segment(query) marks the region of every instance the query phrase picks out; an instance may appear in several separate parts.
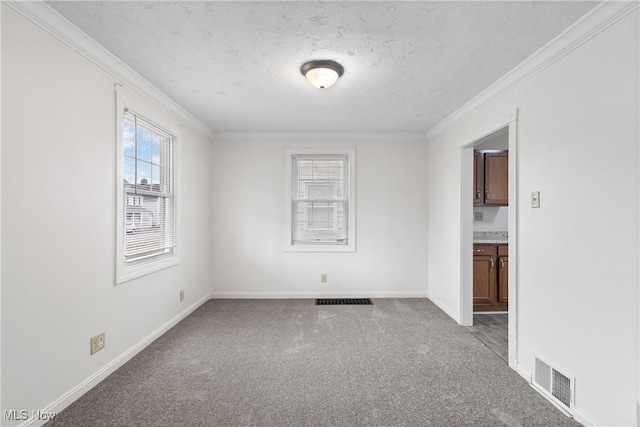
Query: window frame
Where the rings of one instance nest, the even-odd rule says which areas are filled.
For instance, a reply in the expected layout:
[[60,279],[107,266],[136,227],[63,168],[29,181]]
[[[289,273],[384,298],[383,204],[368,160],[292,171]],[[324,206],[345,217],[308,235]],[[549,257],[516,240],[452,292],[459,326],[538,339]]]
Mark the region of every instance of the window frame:
[[[115,283],[120,284],[176,265],[180,264],[181,233],[180,174],[180,158],[181,136],[180,127],[170,118],[132,97],[124,95],[120,90],[116,90],[116,231],[116,272]],[[126,213],[127,195],[124,183],[124,128],[125,112],[127,108],[157,126],[174,137],[172,144],[173,158],[173,191],[172,195],[175,221],[175,245],[170,253],[153,255],[130,261],[125,261],[126,225]]]
[[[285,252],[356,252],[356,150],[351,148],[322,149],[304,148],[286,148],[285,153],[285,236]],[[293,188],[294,182],[293,160],[294,156],[304,156],[307,155],[338,155],[347,157],[347,180],[345,190],[348,196],[346,202],[348,206],[347,215],[347,244],[342,244],[330,242],[318,243],[293,243],[293,234],[294,219],[292,211],[294,200]]]

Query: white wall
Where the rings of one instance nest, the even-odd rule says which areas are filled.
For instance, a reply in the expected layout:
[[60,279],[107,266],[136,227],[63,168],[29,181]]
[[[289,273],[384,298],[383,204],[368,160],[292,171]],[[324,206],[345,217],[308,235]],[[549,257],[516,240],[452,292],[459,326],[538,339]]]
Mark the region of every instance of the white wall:
[[[215,143],[212,158],[213,199],[212,204],[212,278],[214,295],[242,297],[312,297],[321,295],[384,296],[426,296],[427,253],[426,222],[427,209],[426,184],[426,143],[418,141],[361,137],[346,143],[346,138],[318,139],[316,143],[294,135],[275,137],[266,135],[262,138],[239,138]],[[285,149],[294,140],[299,147],[356,147],[357,224],[356,253],[286,253],[284,249],[285,217]],[[320,273],[328,273],[328,283],[320,283]]]
[[508,222],[509,206],[504,206],[500,207],[473,207],[474,212],[483,212],[483,220],[479,221],[474,218],[473,227],[473,231],[508,231]]
[[[518,109],[518,266],[518,367],[521,373],[532,373],[536,354],[576,377],[575,410],[586,419],[601,425],[636,425],[636,405],[638,401],[639,333],[638,285],[639,281],[639,143],[638,70],[639,56],[638,9],[633,13],[499,98],[480,107],[463,120],[429,143],[429,296],[456,319],[460,318],[460,146],[469,136],[478,135],[499,118]],[[530,191],[541,191],[541,209],[528,207]]]
[[[2,294],[2,410],[38,410],[46,408],[138,344],[152,333],[208,295],[210,282],[210,248],[209,244],[211,183],[209,178],[210,140],[186,127],[182,133],[182,191],[180,195],[183,211],[181,265],[115,286],[116,134],[114,79],[92,63],[3,5],[2,18]],[[89,356],[89,337],[106,331],[106,348],[93,356]],[[186,290],[186,302],[179,303],[179,291]]]

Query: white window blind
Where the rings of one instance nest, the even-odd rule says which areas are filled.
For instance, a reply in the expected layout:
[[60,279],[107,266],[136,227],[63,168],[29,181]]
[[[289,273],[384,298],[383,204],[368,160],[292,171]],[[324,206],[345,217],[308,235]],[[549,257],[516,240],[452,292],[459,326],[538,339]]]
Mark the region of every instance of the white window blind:
[[292,184],[291,245],[347,245],[349,237],[349,160],[347,155],[317,154],[293,154],[292,159]]
[[128,263],[172,253],[176,245],[176,211],[174,165],[175,137],[159,126],[130,110],[125,108],[123,128],[123,156],[124,192],[122,196],[124,201],[124,252],[125,262]]

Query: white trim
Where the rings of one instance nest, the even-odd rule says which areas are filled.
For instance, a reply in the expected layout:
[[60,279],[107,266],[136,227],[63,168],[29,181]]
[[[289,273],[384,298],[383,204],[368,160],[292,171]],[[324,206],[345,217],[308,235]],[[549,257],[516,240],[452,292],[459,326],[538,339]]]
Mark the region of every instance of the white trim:
[[[1,166],[2,162],[2,130],[2,121],[1,102],[0,105],[0,237],[2,234],[1,226],[2,222],[2,211],[1,207],[2,203],[1,190],[2,187],[1,182],[2,170]],[[0,243],[0,307],[2,307],[2,246]],[[2,316],[0,316],[0,378],[2,378],[2,345],[2,341],[1,337],[3,328],[2,327]],[[2,73],[2,56],[0,53],[0,82],[2,81],[1,75]],[[2,8],[0,4],[0,24],[2,21]],[[1,40],[2,38],[2,31],[0,31],[0,47],[2,44]],[[0,99],[2,99],[1,93],[2,91],[2,87],[1,83],[0,84]],[[2,397],[1,386],[0,389],[0,402],[2,402]]]
[[441,310],[451,318],[458,323],[461,324],[460,321],[459,313],[456,313],[448,307],[436,299],[432,298],[433,297],[428,297],[429,300]]
[[431,140],[440,135],[463,119],[479,107],[503,95],[526,80],[568,54],[624,17],[639,7],[639,2],[611,1],[603,1],[559,35],[526,59],[498,80],[430,129],[426,134],[426,139]]
[[316,143],[320,142],[327,143],[355,143],[378,142],[391,142],[400,143],[404,142],[427,143],[424,134],[420,132],[349,132],[214,132],[212,136],[214,141],[224,143],[251,142],[273,142],[294,143],[303,142]]
[[[181,154],[182,137],[179,123],[171,123],[159,116],[149,108],[132,97],[125,94],[123,89],[116,85],[115,89],[116,99],[116,133],[117,137],[116,146],[116,256],[115,274],[116,284],[121,284],[134,279],[180,264],[181,234]],[[173,166],[174,186],[173,196],[175,205],[175,239],[176,244],[171,255],[150,257],[145,261],[141,261],[135,264],[127,266],[124,257],[125,234],[124,213],[124,168],[122,159],[123,147],[123,124],[125,108],[130,108],[140,114],[160,125],[176,138],[173,145],[174,162]]]
[[571,417],[584,426],[601,426],[605,424],[594,421],[593,419],[585,415],[574,407],[569,409],[562,407],[533,384],[533,374],[520,366],[516,366],[515,370],[521,377],[525,379],[530,386],[538,393],[551,403],[562,413]]
[[[356,188],[357,184],[356,179],[356,148],[337,148],[333,149],[327,148],[318,149],[310,148],[287,148],[285,151],[285,215],[284,248],[285,252],[308,253],[328,252],[335,253],[351,253],[356,252],[356,214],[357,206]],[[349,175],[348,186],[348,244],[344,245],[333,244],[319,245],[293,245],[292,242],[292,169],[292,156],[298,154],[329,154],[344,155],[348,156],[348,171]]]
[[[149,262],[140,262],[140,264],[128,267],[124,267],[124,261],[121,262],[120,257],[120,253],[117,253],[117,263],[118,263],[116,275],[116,284],[118,285],[170,267],[180,264],[180,259],[176,256],[171,255],[164,258],[156,258]],[[120,238],[120,233],[118,233],[118,237]]]
[[515,370],[519,375],[527,381],[527,383],[532,384],[533,378],[532,374],[531,373],[520,366],[518,366]]
[[461,163],[460,197],[460,291],[459,323],[466,326],[473,324],[473,307],[472,303],[473,281],[472,259],[473,233],[472,163],[473,149],[477,142],[494,132],[508,126],[509,168],[509,235],[508,239],[509,251],[509,323],[508,352],[509,366],[515,370],[517,366],[518,334],[517,313],[518,305],[517,282],[517,220],[518,206],[517,191],[518,187],[517,178],[517,125],[518,109],[503,115],[491,125],[471,134],[460,141],[458,145],[460,152]]
[[508,290],[509,294],[508,321],[508,353],[509,365],[513,370],[518,366],[518,329],[519,325],[518,321],[519,297],[517,284],[519,282],[518,271],[519,260],[518,255],[518,219],[519,215],[518,180],[518,141],[517,137],[518,117],[518,111],[517,109],[509,122],[508,133],[509,161],[509,175],[508,179],[509,187],[508,233],[508,254],[509,258],[508,273],[509,281]]
[[579,411],[573,408],[570,412],[574,419],[578,422],[584,426],[593,427],[605,425],[603,423],[599,423],[594,421],[590,418]]
[[210,127],[181,106],[159,89],[106,49],[44,2],[39,0],[37,1],[6,1],[2,2],[96,65],[107,73],[149,100],[164,108],[182,119],[196,130],[206,136],[210,137],[213,131]]
[[473,326],[473,254],[473,195],[474,165],[473,161],[474,151],[474,145],[477,140],[483,138],[485,134],[481,138],[469,139],[464,145],[459,147],[460,155],[461,174],[460,187],[460,204],[461,210],[459,214],[460,239],[459,244],[460,251],[459,256],[460,261],[459,268],[459,324],[463,326]]
[[212,292],[210,295],[211,299],[304,299],[327,298],[423,298],[427,298],[426,292],[401,291],[389,292],[379,292],[376,291],[372,292]]
[[[210,299],[210,295],[206,295],[162,325],[112,361],[50,404],[45,408],[40,411],[44,413],[59,413],[94,387],[112,373],[122,366],[154,341],[173,327]],[[44,421],[39,422],[32,419],[21,425],[24,426],[36,426],[44,424]]]
[[473,131],[464,137],[460,139],[459,147],[466,147],[472,144],[468,141],[472,141],[474,144],[484,138],[507,126],[511,122],[517,119],[518,115],[517,109],[512,112],[504,114],[496,119],[490,124],[477,131]]

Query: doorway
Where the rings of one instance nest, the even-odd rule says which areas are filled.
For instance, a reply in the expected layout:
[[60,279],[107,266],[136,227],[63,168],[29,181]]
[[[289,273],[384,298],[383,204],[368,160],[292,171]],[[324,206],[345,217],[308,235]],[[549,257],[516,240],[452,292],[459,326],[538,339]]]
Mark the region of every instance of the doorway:
[[[517,113],[506,116],[486,130],[468,138],[461,145],[461,237],[461,325],[468,327],[473,334],[501,357],[515,370],[517,365],[517,237],[516,232],[517,208],[517,150],[516,137]],[[508,202],[495,203],[496,190],[479,196],[475,165],[478,161],[477,149],[489,154],[490,162],[494,162],[494,157],[508,150],[508,157],[499,161],[508,166]],[[474,243],[478,252],[474,258]],[[482,165],[487,163],[481,156]],[[474,278],[474,264],[476,268]]]

